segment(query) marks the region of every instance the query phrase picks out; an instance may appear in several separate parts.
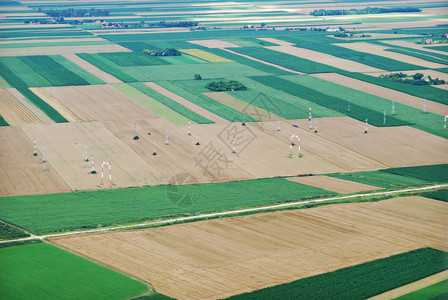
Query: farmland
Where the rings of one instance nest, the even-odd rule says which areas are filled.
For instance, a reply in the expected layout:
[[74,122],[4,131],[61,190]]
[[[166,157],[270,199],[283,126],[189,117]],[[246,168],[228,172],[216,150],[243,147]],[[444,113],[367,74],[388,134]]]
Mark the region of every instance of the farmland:
[[22,299],[32,295],[37,298],[54,299],[59,299],[68,295],[75,298],[92,299],[118,299],[136,296],[145,292],[147,288],[144,284],[117,272],[67,252],[52,245],[41,243],[0,248],[1,257],[0,264],[2,271],[0,276],[2,281],[0,292],[2,296],[11,299]]
[[[380,12],[404,6],[400,1],[309,2],[279,1],[97,1],[0,1],[0,299],[138,299],[311,298],[334,299],[389,297],[399,288],[410,293],[410,285],[428,281],[446,268],[447,234],[448,135],[444,122],[448,107],[447,84],[429,85],[437,78],[448,81],[446,15],[447,4],[440,0],[429,2],[414,0],[408,4],[414,11],[353,15],[369,6]],[[424,74],[419,85],[381,77],[389,73]],[[422,290],[415,298],[441,289],[439,285]],[[341,15],[314,15],[315,11],[340,11]]]

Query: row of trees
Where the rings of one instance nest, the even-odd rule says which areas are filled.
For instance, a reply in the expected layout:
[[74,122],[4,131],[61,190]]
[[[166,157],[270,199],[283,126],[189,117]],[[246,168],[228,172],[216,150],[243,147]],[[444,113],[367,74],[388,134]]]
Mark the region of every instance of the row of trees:
[[401,82],[410,84],[415,85],[438,85],[447,83],[444,80],[436,78],[434,79],[429,75],[425,79],[424,74],[420,73],[416,73],[410,76],[401,72],[399,73],[393,73],[380,75],[379,77]]
[[235,80],[231,80],[229,81],[213,81],[206,84],[205,87],[212,91],[217,91],[215,92],[222,91],[242,91],[247,90],[246,86],[240,82]]
[[142,52],[149,55],[156,56],[180,56],[181,54],[182,53],[178,50],[174,48],[165,48],[167,49],[159,50],[154,50],[144,49]]
[[330,10],[320,9],[310,12],[310,15],[319,16],[342,15],[346,15],[367,14],[379,14],[384,13],[407,12],[419,12],[422,10],[417,8],[411,7],[386,8],[382,8],[376,7],[372,8],[370,7],[360,9],[351,9],[345,10],[341,9],[335,10]]
[[45,11],[46,14],[50,16],[55,18],[68,17],[78,17],[97,16],[109,16],[110,11],[103,9],[96,9],[92,8],[88,9],[78,9],[68,8],[70,9],[62,10],[53,10]]

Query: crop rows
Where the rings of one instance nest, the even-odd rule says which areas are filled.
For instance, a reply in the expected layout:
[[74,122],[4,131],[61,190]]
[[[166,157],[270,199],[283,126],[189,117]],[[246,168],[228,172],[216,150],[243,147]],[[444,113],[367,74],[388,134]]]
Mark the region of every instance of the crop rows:
[[423,248],[354,266],[315,276],[302,279],[289,283],[287,283],[228,298],[229,299],[340,299],[365,299],[437,273],[446,270],[448,266],[446,258],[448,253],[443,251],[430,248]]
[[153,56],[146,55],[142,53],[132,52],[114,52],[110,53],[98,53],[98,55],[107,59],[117,65],[121,67],[143,66],[158,65],[165,65],[169,63],[164,60],[157,57]]
[[116,67],[112,66],[110,61],[103,58],[96,54],[79,53],[78,56],[83,59],[97,67],[103,71],[110,74],[111,75],[124,82],[135,82],[139,80],[137,80],[131,76],[117,69]]
[[[181,207],[174,205],[167,196],[168,186],[160,186],[139,188],[104,190],[41,195],[10,197],[0,198],[1,213],[0,218],[8,222],[19,226],[37,234],[86,228],[95,228],[99,226],[107,226],[132,222],[136,222],[164,217],[202,212],[222,211],[247,207],[251,207],[313,197],[335,195],[335,193],[318,188],[297,183],[281,178],[273,178],[231,182],[204,184],[200,184],[201,193],[191,206]],[[177,192],[182,195],[190,192],[191,186],[186,186],[177,186]]]

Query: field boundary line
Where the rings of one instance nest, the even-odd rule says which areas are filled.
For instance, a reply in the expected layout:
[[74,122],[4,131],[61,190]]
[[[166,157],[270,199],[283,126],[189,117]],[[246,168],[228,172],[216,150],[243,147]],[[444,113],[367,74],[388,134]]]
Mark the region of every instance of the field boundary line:
[[276,209],[291,207],[304,204],[330,202],[341,200],[351,199],[359,197],[365,197],[391,195],[395,194],[428,190],[448,187],[448,184],[439,184],[417,188],[411,188],[389,191],[369,193],[363,193],[344,196],[339,196],[319,199],[299,201],[264,206],[233,210],[221,212],[201,214],[192,216],[167,219],[166,220],[154,221],[128,225],[122,225],[85,230],[73,231],[43,235],[33,235],[32,237],[10,240],[6,240],[0,241],[0,244],[3,243],[25,241],[35,239],[46,239],[80,234],[97,233],[112,231],[133,229],[155,225],[160,225],[172,223],[176,223],[195,220],[245,213],[266,211]]

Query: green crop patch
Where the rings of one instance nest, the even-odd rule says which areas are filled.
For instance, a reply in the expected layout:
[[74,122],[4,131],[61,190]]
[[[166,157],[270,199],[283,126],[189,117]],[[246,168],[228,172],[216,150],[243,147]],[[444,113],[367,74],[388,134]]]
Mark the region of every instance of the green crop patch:
[[[425,48],[435,50],[441,51],[448,52],[448,46],[434,46],[432,47],[423,47]],[[445,29],[442,30],[446,31]]]
[[0,293],[4,299],[27,299],[31,297],[35,299],[127,299],[143,293],[147,290],[146,285],[122,274],[46,243],[39,243],[0,248],[0,279],[2,283],[0,287]]
[[122,67],[142,66],[159,65],[165,65],[169,63],[164,60],[157,57],[146,55],[142,53],[132,52],[114,52],[110,53],[98,53],[98,55],[105,58]]
[[334,174],[327,174],[326,176],[334,177],[342,179],[361,183],[381,187],[391,189],[419,185],[425,185],[437,183],[447,183],[448,165],[444,164],[445,165],[436,165],[412,167],[400,168],[394,168],[382,170],[365,172],[342,173]]
[[54,121],[57,123],[62,123],[69,122],[62,115],[51,106],[27,88],[17,88],[17,90],[31,102],[35,105],[40,109]]
[[[265,205],[315,197],[323,197],[337,194],[326,190],[290,181],[283,178],[273,178],[271,179],[264,179],[207,184],[176,186],[177,187],[163,186],[106,190],[41,195],[10,197],[0,198],[0,218],[6,222],[19,226],[37,234],[52,232],[101,227],[153,219],[199,213],[212,212]],[[199,194],[189,203],[184,204],[175,202],[168,196],[173,189],[176,193],[188,195],[193,191],[200,190]]]
[[429,198],[446,202],[448,202],[448,190],[444,189],[446,190],[440,190],[433,192],[421,194],[421,196],[428,198]]
[[337,72],[339,69],[330,66],[294,56],[292,55],[264,48],[256,47],[241,47],[239,48],[232,48],[232,52],[233,51],[275,64],[291,69],[295,71],[306,73],[320,73]]
[[29,237],[30,235],[25,232],[17,227],[11,226],[0,221],[0,240],[8,240]]
[[[292,95],[295,95],[312,102],[325,107],[336,110],[336,103],[346,103],[346,100],[333,96],[325,94],[316,89],[311,88],[302,84],[297,84],[279,77],[269,76],[264,76],[260,77],[252,77],[250,78],[270,87],[278,89]],[[344,114],[360,121],[364,121],[367,117],[370,124],[377,126],[393,126],[408,125],[411,123],[400,120],[394,117],[389,117],[387,124],[383,124],[383,113],[369,108],[355,102],[352,102],[350,112],[341,110],[343,114]]]
[[228,298],[229,299],[338,299],[344,300],[347,299],[366,299],[390,290],[445,270],[448,268],[447,252],[442,251],[430,248],[423,248],[350,267],[341,269],[335,271],[314,276],[283,284]]
[[214,122],[204,117],[189,109],[177,102],[159,93],[147,86],[142,83],[138,82],[139,83],[131,83],[130,85],[148,96],[149,96],[162,104],[168,107],[174,111],[190,120],[199,124],[209,124]]
[[229,121],[242,121],[243,119],[248,122],[254,122],[259,121],[247,115],[227,106],[204,95],[193,88],[187,83],[190,81],[160,81],[162,82],[157,82],[157,84],[186,99],[223,118]]
[[116,67],[114,66],[112,62],[102,57],[97,54],[79,53],[78,56],[83,59],[97,67],[103,71],[110,74],[111,75],[124,82],[134,82],[138,81],[138,80],[127,74],[121,71]]
[[410,51],[402,49],[385,49],[385,51],[387,51],[402,54],[410,56],[424,60],[431,62],[442,64],[447,64],[448,62],[448,60],[444,59],[437,58],[432,55],[432,52],[431,55],[427,54],[417,53],[413,51]]
[[9,125],[4,118],[0,115],[0,126],[9,126]]
[[0,57],[0,75],[7,81],[9,85],[16,88],[25,87],[36,87],[51,86],[51,83],[39,74],[17,57]]
[[88,85],[89,83],[84,79],[80,76],[70,71],[54,60],[48,56],[23,56],[18,58],[25,63],[37,73],[46,79],[51,85],[56,86],[83,85]]
[[105,84],[105,82],[89,72],[88,72],[77,65],[71,61],[60,55],[53,55],[55,56],[50,56],[53,60],[62,65],[63,67],[79,76],[85,80],[90,84],[92,85]]
[[407,294],[397,298],[394,298],[394,300],[439,300],[448,299],[448,279],[445,280],[418,290]]

